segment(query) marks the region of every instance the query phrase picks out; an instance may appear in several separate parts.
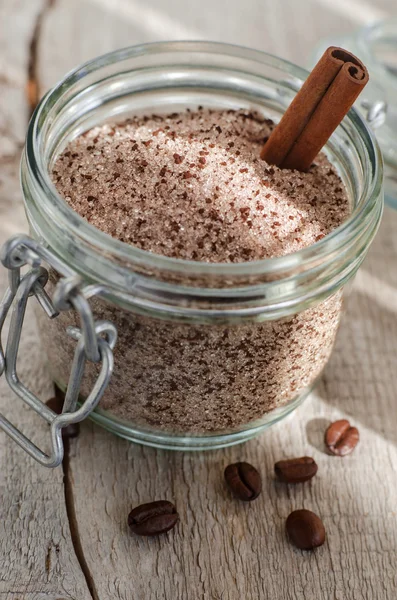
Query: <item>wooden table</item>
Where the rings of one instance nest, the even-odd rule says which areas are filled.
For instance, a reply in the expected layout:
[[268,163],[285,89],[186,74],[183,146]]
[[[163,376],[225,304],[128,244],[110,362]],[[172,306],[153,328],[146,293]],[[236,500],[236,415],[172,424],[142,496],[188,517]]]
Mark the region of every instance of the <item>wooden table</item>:
[[[242,600],[394,600],[397,596],[397,402],[396,395],[397,373],[397,213],[387,210],[381,230],[355,283],[335,353],[317,391],[294,415],[252,442],[228,450],[196,454],[170,453],[137,446],[116,438],[88,422],[83,424],[80,438],[72,441],[62,467],[52,471],[40,467],[0,432],[0,599],[7,600],[132,600]],[[313,45],[323,36],[343,33],[391,12],[396,0],[353,0],[244,0],[202,0],[193,4],[183,0],[0,0],[1,33],[0,38],[0,240],[25,227],[18,180],[18,165],[30,108],[44,91],[73,66],[93,56],[121,46],[158,39],[199,38],[234,42],[260,48],[304,64]],[[125,518],[133,505],[164,497],[176,502],[182,522],[171,535],[155,539],[140,539],[129,535]],[[326,544],[312,554],[293,550],[284,536],[284,521],[290,511],[304,506],[322,516],[329,536]],[[232,500],[223,485],[222,474],[225,464],[242,458],[258,466],[264,477],[264,492],[258,500],[248,507]],[[31,313],[23,339],[22,377],[44,398],[52,393]],[[356,452],[343,460],[325,455],[321,437],[329,420],[345,416],[360,428],[361,442]],[[319,463],[319,474],[310,484],[288,488],[273,481],[273,462],[283,457],[310,454]],[[0,382],[1,411],[39,443],[48,432],[45,426]],[[5,274],[2,270],[0,284],[5,287]]]

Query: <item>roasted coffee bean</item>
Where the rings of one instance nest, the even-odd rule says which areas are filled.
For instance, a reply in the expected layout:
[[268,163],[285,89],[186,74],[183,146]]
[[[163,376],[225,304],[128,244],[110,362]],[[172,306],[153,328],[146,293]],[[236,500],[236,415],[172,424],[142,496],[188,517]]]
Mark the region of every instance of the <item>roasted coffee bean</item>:
[[258,497],[261,491],[262,487],[261,477],[258,471],[251,465],[245,462],[239,462],[226,467],[224,474],[226,482],[233,493],[236,497],[243,501],[251,501]]
[[333,422],[327,429],[325,435],[325,443],[329,451],[333,454],[339,456],[344,456],[351,453],[359,442],[359,430],[355,427],[351,427],[349,421],[344,419]]
[[318,466],[312,457],[302,457],[300,458],[295,458],[279,461],[275,465],[275,473],[278,479],[286,483],[299,483],[308,481],[317,474]]
[[[75,423],[67,426],[62,429],[62,439],[68,439],[75,438],[79,435],[80,429],[79,423]],[[61,414],[63,406],[63,400],[59,397],[54,397],[46,402],[46,405],[57,414]]]
[[321,520],[316,514],[309,510],[301,509],[292,512],[288,517],[286,523],[286,530],[291,541],[297,548],[305,550],[310,550],[322,545],[324,543],[326,535],[324,526]]
[[179,520],[179,516],[174,505],[168,501],[155,501],[138,506],[131,511],[128,517],[128,524],[131,530],[136,534],[144,536],[151,536],[161,534],[166,532],[173,528]]

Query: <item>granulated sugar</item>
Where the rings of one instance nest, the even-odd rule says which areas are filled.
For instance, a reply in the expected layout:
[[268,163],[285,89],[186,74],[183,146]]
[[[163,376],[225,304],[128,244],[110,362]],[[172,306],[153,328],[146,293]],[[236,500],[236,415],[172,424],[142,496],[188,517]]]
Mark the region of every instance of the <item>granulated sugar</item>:
[[[97,127],[71,142],[54,166],[53,179],[59,191],[71,207],[98,228],[129,244],[161,255],[208,262],[240,262],[289,254],[314,243],[342,223],[349,213],[348,198],[339,177],[323,154],[306,174],[267,166],[259,157],[261,147],[273,124],[257,115],[242,112],[198,110],[169,116],[138,117],[120,124]],[[95,299],[92,303],[96,318],[111,320],[119,329],[119,339],[115,352],[115,369],[111,384],[101,403],[101,407],[137,426],[180,432],[215,432],[237,429],[292,401],[315,381],[329,358],[340,319],[342,300],[339,292],[318,305],[294,316],[276,321],[233,325],[198,325],[166,321],[135,314]],[[63,383],[67,381],[75,343],[65,335],[65,326],[79,322],[73,313],[65,313],[42,329],[55,380]],[[83,388],[83,394],[90,392],[97,368],[90,364]]]

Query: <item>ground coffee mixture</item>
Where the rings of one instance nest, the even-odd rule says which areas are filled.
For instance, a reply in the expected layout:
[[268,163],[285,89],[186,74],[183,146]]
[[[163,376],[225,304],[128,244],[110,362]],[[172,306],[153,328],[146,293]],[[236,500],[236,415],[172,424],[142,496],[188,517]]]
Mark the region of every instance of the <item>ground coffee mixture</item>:
[[[307,174],[270,167],[259,158],[260,150],[272,127],[272,123],[255,114],[239,111],[198,110],[164,116],[136,117],[119,124],[96,127],[71,142],[57,160],[53,170],[53,180],[58,190],[72,208],[98,228],[123,241],[148,251],[172,257],[209,262],[241,262],[289,254],[314,243],[343,222],[349,214],[349,202],[339,176],[324,155],[320,155]],[[216,326],[179,324],[137,315],[96,300],[92,303],[96,318],[112,320],[119,329],[119,339],[115,353],[115,373],[100,407],[137,425],[182,432],[212,432],[236,429],[293,400],[316,379],[329,358],[341,315],[341,296],[340,292],[320,304],[293,317],[274,322]],[[57,320],[42,327],[55,378],[59,381],[67,381],[75,343],[66,338],[65,327],[78,321],[71,313],[63,313]],[[90,391],[96,366],[90,365],[82,393]]]
[[114,237],[145,250],[172,257],[209,262],[241,262],[289,254],[314,243],[338,226],[348,215],[349,207],[345,191],[337,174],[323,155],[319,157],[318,164],[307,173],[271,168],[259,158],[260,150],[271,130],[272,123],[256,115],[243,112],[202,110],[195,112],[130,119],[123,123],[94,128],[72,142],[58,160],[53,171],[53,178],[58,190],[72,208],[92,224]]

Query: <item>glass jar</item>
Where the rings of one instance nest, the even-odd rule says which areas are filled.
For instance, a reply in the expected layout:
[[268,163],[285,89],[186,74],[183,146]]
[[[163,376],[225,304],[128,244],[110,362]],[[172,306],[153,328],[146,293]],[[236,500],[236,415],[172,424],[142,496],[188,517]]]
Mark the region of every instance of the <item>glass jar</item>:
[[[295,409],[306,397],[328,361],[340,321],[343,303],[343,290],[361,264],[378,227],[382,211],[382,164],[378,147],[359,115],[352,110],[328,142],[326,151],[345,184],[352,206],[351,217],[332,233],[310,247],[284,257],[234,264],[205,263],[164,257],[129,246],[94,228],[68,206],[56,191],[49,174],[58,154],[72,138],[105,121],[121,120],[133,114],[181,110],[196,106],[257,110],[278,121],[308,72],[271,55],[229,45],[202,42],[172,42],[133,47],[100,57],[78,68],[45,96],[30,122],[22,163],[21,176],[26,212],[32,236],[57,263],[45,290],[51,292],[60,276],[76,273],[89,288],[90,303],[95,319],[113,322],[120,336],[114,350],[114,374],[92,419],[111,431],[133,441],[163,448],[195,450],[221,447],[247,440]],[[62,388],[66,388],[76,342],[65,334],[66,326],[76,333],[77,315],[69,309],[53,320],[38,318],[54,381]],[[88,361],[80,398],[86,398],[100,369],[97,363]]]
[[367,67],[370,74],[370,81],[357,103],[357,107],[374,131],[382,151],[385,165],[385,179],[384,183],[386,200],[393,208],[397,208],[397,16],[370,25],[360,29],[352,35],[329,38],[323,41],[316,49],[310,62],[313,66],[328,45],[340,45],[357,54]]

